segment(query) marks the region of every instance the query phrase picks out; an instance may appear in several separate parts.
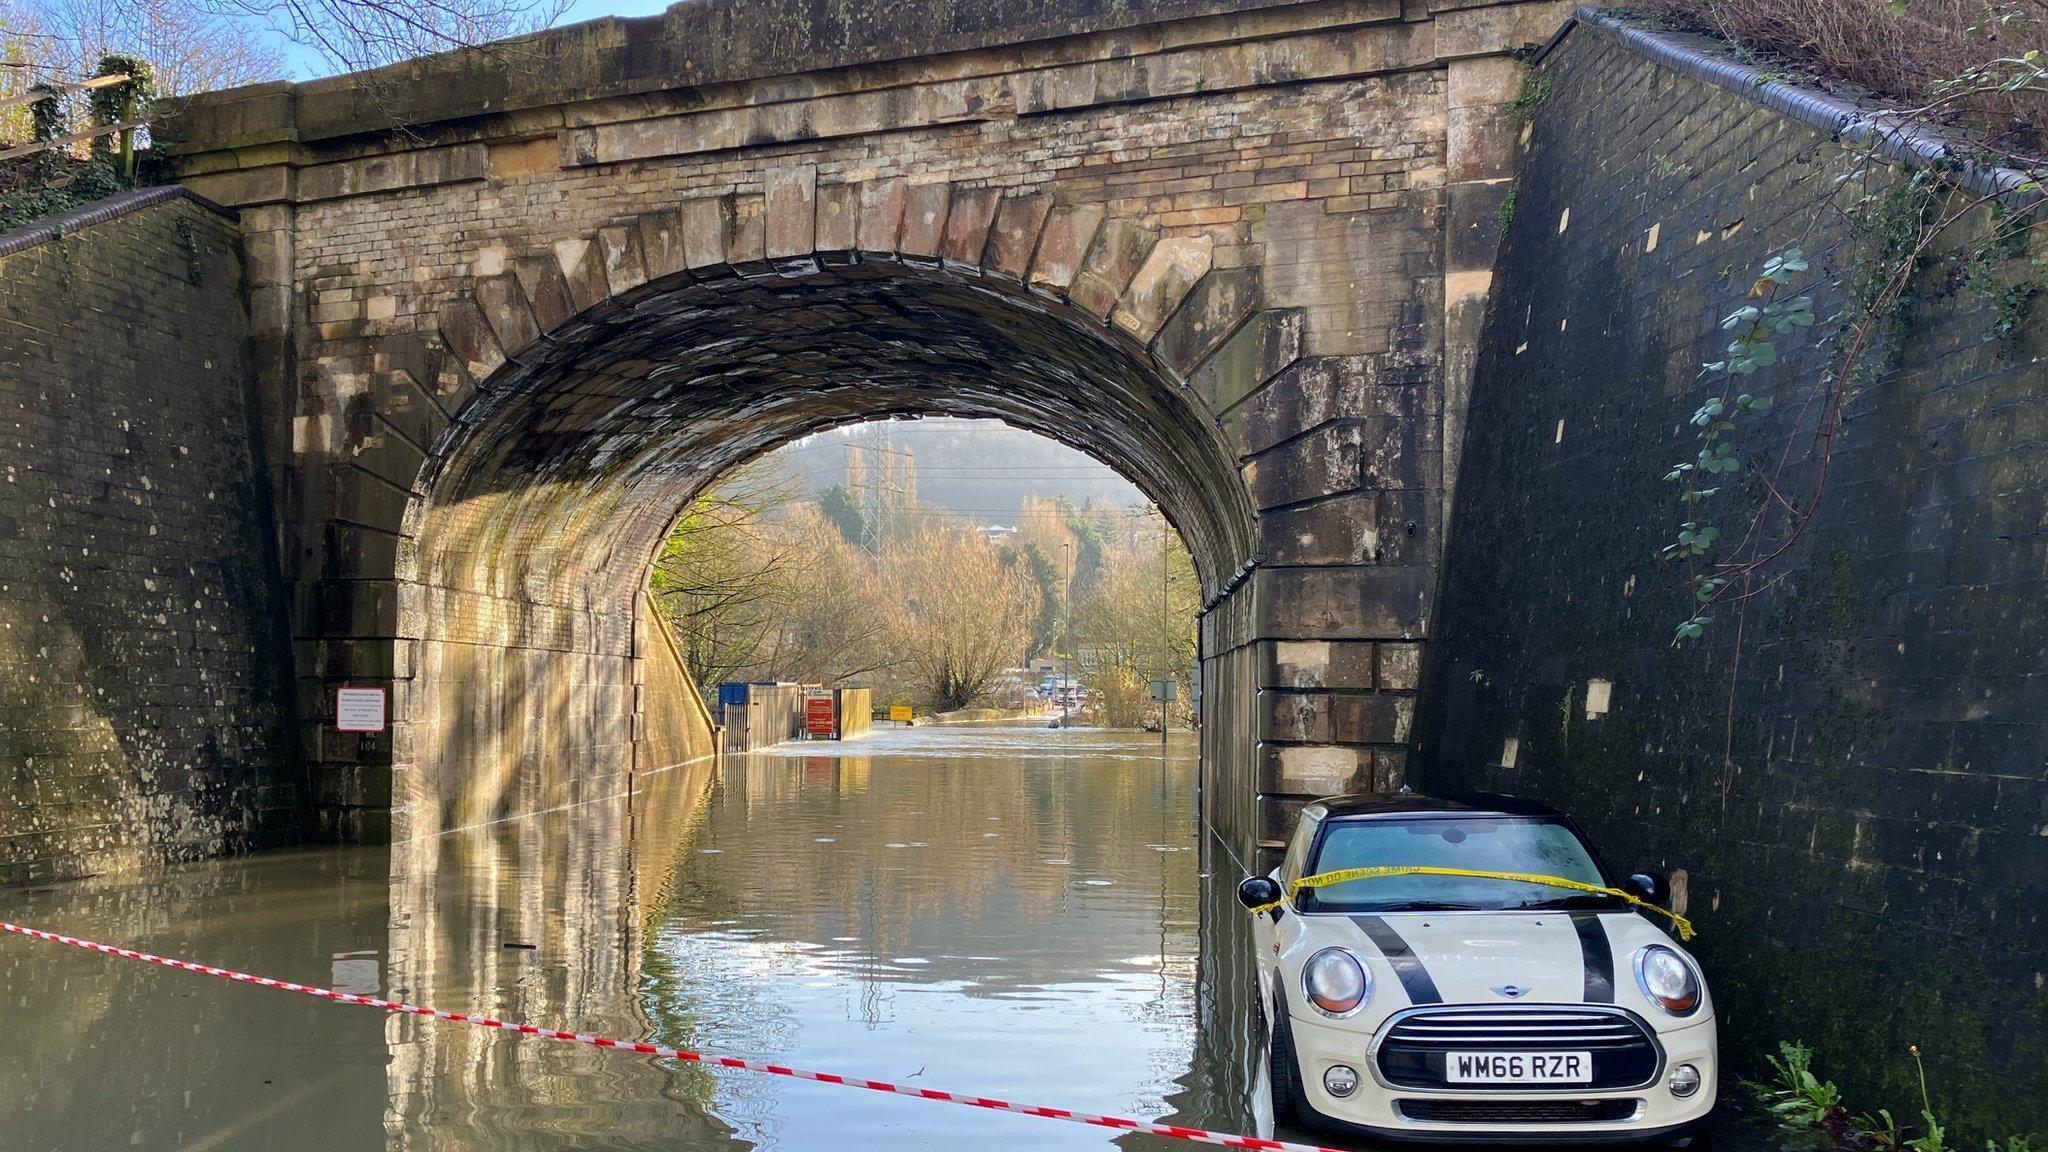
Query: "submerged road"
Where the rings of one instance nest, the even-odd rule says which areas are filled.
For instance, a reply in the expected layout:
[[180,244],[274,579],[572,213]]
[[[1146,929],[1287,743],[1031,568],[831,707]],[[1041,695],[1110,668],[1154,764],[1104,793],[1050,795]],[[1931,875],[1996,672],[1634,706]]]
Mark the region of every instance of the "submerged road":
[[[1236,1101],[1197,1069],[1198,853],[1193,824],[1193,738],[1161,748],[1156,735],[975,726],[884,731],[847,745],[805,744],[644,776],[636,796],[458,833],[413,849],[296,851],[0,894],[0,919],[308,983],[587,1031],[1081,1109],[1242,1129]],[[24,1058],[0,1062],[0,1148],[353,1149],[956,1149],[981,1141],[1046,1150],[1167,1145],[1083,1128],[599,1051],[545,1045],[339,1006],[14,939],[0,942],[0,997]]]
[[[802,744],[643,775],[635,794],[393,848],[302,850],[0,893],[0,919],[287,980],[591,1033],[1059,1107],[1275,1136],[1250,1107],[1262,1060],[1237,991],[1248,984],[1232,863],[1207,861],[1195,831],[1193,737],[976,726],[886,730],[849,744]],[[0,940],[0,993],[14,1055],[0,1064],[0,1151],[139,1148],[210,1152],[359,1150],[770,1149],[870,1152],[974,1148],[1155,1150],[1196,1145],[554,1043],[332,1004],[10,937]]]

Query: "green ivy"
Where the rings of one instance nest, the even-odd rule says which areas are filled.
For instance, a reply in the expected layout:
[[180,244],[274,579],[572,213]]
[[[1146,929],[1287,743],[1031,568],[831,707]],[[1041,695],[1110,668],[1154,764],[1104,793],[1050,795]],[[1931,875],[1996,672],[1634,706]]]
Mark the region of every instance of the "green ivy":
[[[1686,514],[1673,541],[1660,549],[1660,557],[1676,561],[1695,561],[1707,557],[1721,538],[1721,529],[1705,517],[1707,507],[1742,466],[1733,437],[1750,418],[1770,410],[1775,402],[1770,396],[1741,389],[1746,379],[1779,362],[1777,339],[1812,327],[1816,323],[1810,295],[1777,300],[1778,293],[1800,279],[1811,267],[1802,249],[1791,248],[1770,257],[1748,292],[1749,302],[1723,318],[1721,328],[1731,334],[1723,359],[1703,365],[1702,376],[1720,379],[1721,391],[1701,404],[1688,422],[1695,431],[1695,455],[1672,466],[1663,478],[1680,486],[1678,499]],[[1713,570],[1693,570],[1687,579],[1695,604],[1703,606],[1713,601],[1729,581]],[[1698,609],[1676,627],[1677,640],[1698,639],[1712,618]]]

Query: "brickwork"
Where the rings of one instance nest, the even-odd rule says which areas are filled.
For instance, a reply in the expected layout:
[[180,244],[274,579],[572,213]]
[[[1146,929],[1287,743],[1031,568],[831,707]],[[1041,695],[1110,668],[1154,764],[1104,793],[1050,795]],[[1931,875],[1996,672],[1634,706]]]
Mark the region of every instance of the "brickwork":
[[[1812,213],[1853,159],[1834,142],[1756,101],[1653,64],[1594,26],[1580,24],[1542,64],[1549,98],[1536,110],[1479,365],[1419,771],[1425,785],[1529,794],[1573,810],[1621,866],[1673,869],[1714,988],[1728,1057],[1753,1070],[1780,1039],[1805,1038],[1859,1108],[1918,1109],[1909,1043],[1924,1051],[1938,1112],[1979,1136],[2043,1130],[2047,1096],[2048,782],[2042,670],[2048,666],[2043,508],[2048,506],[2048,401],[2041,388],[2048,333],[2040,306],[2017,338],[1994,341],[1980,300],[1931,274],[1918,288],[1897,367],[1856,394],[1836,447],[1826,502],[1780,582],[1738,612],[1719,610],[1703,644],[1672,648],[1673,626],[1692,611],[1679,575],[1655,557],[1682,517],[1664,471],[1697,448],[1686,422],[1706,395],[1698,366],[1723,355],[1719,319],[1739,306],[1769,253],[1797,243],[1814,256],[1815,314],[1827,318],[1844,306],[1836,283],[1863,258],[1837,217]],[[1775,428],[1745,436],[1758,453],[1794,444],[1797,491],[1812,479],[1811,440],[1792,431],[1817,358],[1803,349],[1756,379],[1779,394]],[[1727,714],[1732,643],[1744,636],[1733,715]],[[1717,500],[1738,509],[1765,498],[1753,485]],[[1605,707],[1588,707],[1596,681],[1609,686]]]
[[[1192,5],[1145,16],[1055,2],[1037,14],[1048,38],[1018,44],[934,5],[928,42],[862,43],[796,79],[765,70],[753,50],[650,68],[705,8],[556,35],[548,86],[479,56],[428,62],[391,98],[413,110],[405,138],[366,135],[342,106],[350,78],[216,95],[186,105],[164,130],[191,186],[244,209],[257,356],[273,432],[290,448],[281,476],[303,691],[326,828],[376,837],[393,808],[407,834],[569,799],[624,770],[636,723],[633,597],[668,515],[722,467],[811,429],[861,416],[928,411],[1000,417],[1062,439],[1123,469],[1162,504],[1189,542],[1211,601],[1202,634],[1225,716],[1204,751],[1220,826],[1249,859],[1307,796],[1401,779],[1445,505],[1446,348],[1469,339],[1492,248],[1452,234],[1503,195],[1510,153],[1501,124],[1519,73],[1503,53],[1546,38],[1565,11],[1558,3],[1483,4],[1434,14],[1390,0],[1324,0],[1302,5]],[[389,746],[334,740],[318,704],[339,678],[390,679],[399,719]],[[776,19],[767,1],[711,5],[737,28]],[[505,94],[486,115],[471,105],[477,83]]]
[[0,257],[0,693],[0,884],[32,882],[275,845],[294,834],[300,798],[290,725],[289,653],[269,531],[273,509],[251,448],[253,400],[244,355],[237,230],[233,223],[187,199],[173,199]]

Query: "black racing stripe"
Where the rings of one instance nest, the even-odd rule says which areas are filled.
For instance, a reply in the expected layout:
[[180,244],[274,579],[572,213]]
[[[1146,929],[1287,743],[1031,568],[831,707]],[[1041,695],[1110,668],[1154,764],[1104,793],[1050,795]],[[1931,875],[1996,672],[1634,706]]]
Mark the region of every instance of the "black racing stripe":
[[1584,967],[1584,1001],[1588,1003],[1605,1004],[1615,1003],[1613,946],[1597,913],[1573,913],[1571,917],[1580,943]]
[[1353,916],[1354,922],[1363,929],[1385,957],[1395,972],[1412,1004],[1417,1005],[1442,1003],[1442,997],[1423,963],[1397,931],[1378,916]]

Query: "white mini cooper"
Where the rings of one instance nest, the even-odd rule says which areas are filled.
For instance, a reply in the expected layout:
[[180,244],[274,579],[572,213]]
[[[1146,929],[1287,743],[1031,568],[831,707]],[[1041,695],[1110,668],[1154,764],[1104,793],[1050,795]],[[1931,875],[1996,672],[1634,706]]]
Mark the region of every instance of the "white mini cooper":
[[[1382,1138],[1467,1142],[1580,1144],[1649,1141],[1701,1148],[1717,1092],[1717,1028],[1698,964],[1660,925],[1683,922],[1662,913],[1657,921],[1638,908],[1664,903],[1666,882],[1654,874],[1633,875],[1618,886],[1567,816],[1540,804],[1494,796],[1441,799],[1405,793],[1330,798],[1306,806],[1279,870],[1243,881],[1239,899],[1255,911],[1260,993],[1269,1026],[1271,1095],[1275,1120]],[[1393,873],[1299,887],[1301,880],[1360,868]],[[1542,876],[1563,884],[1404,870],[1411,868]]]

